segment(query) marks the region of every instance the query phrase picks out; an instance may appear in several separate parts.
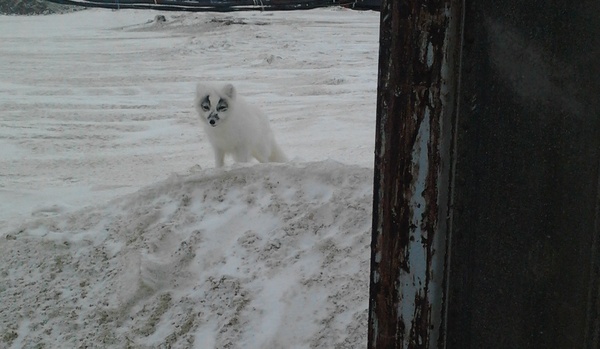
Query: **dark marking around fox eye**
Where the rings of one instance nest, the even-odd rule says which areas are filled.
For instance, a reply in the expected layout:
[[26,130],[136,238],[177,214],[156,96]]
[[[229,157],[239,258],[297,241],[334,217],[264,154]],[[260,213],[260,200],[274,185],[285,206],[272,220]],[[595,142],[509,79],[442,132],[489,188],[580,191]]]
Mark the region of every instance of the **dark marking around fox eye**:
[[210,102],[208,94],[202,101],[200,105],[202,109],[202,110],[206,111],[210,110]]
[[226,101],[222,99],[220,99],[217,105],[217,111],[219,112],[226,111],[228,109],[228,105]]

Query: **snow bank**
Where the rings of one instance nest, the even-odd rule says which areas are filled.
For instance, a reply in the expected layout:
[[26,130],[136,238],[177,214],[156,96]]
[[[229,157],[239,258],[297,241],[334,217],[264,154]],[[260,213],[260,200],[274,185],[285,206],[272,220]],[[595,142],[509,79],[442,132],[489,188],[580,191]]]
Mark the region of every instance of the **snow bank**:
[[[0,70],[0,348],[184,348],[217,349],[358,348],[366,346],[368,280],[379,14],[330,8],[307,11],[215,14],[201,13],[167,13],[165,22],[154,22],[155,12],[89,10],[53,16],[0,16],[0,38],[3,44],[0,65],[11,68]],[[213,154],[193,107],[193,91],[198,81],[233,82],[244,97],[262,108],[269,116],[279,144],[294,161],[286,165],[258,164],[213,171]]]
[[0,330],[0,347],[13,348],[274,348],[356,348],[366,345],[370,229],[371,223],[372,170],[329,161],[300,164],[238,166],[225,170],[193,170],[187,175],[177,175],[106,204],[68,212],[53,209],[39,210],[37,216],[3,237],[0,246]]

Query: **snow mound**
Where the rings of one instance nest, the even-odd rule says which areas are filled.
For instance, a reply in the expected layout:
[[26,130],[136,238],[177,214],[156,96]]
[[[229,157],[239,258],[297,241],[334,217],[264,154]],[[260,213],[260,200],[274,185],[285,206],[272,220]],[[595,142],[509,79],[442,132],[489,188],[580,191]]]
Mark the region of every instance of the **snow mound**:
[[67,13],[83,9],[85,7],[65,5],[62,5],[42,0],[0,0],[0,14],[11,15],[34,15],[62,13]]
[[0,245],[0,347],[15,348],[274,348],[356,348],[366,346],[368,294],[369,253],[372,200],[372,170],[326,161],[303,164],[260,164],[220,170],[198,170],[186,175],[173,175],[166,180],[104,205],[66,213],[56,209],[25,223],[16,231],[4,232]]

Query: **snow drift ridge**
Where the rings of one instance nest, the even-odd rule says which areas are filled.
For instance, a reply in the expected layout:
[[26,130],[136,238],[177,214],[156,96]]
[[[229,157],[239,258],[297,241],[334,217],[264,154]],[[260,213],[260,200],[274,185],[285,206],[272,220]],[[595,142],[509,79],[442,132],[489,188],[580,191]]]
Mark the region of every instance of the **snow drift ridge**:
[[47,348],[329,348],[356,348],[366,344],[370,228],[371,222],[372,170],[327,161],[304,164],[261,164],[221,170],[199,170],[186,175],[177,175],[101,206],[31,220],[6,236],[0,244],[0,296],[4,305],[0,310],[0,347],[27,348],[42,345]]

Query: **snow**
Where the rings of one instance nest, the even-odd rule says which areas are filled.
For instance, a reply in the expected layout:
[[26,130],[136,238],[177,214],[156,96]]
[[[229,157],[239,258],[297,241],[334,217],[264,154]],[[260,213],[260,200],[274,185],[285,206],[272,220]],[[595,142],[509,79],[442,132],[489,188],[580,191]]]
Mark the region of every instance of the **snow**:
[[[378,37],[379,13],[330,8],[296,12],[166,13],[166,23],[152,21],[157,12],[89,10],[66,14],[32,17],[2,16],[0,22],[0,188],[0,348],[356,348],[366,345]],[[229,164],[223,169],[215,169],[212,151],[193,108],[195,84],[200,81],[232,82],[247,100],[260,106],[270,118],[278,142],[292,161],[284,164]]]

